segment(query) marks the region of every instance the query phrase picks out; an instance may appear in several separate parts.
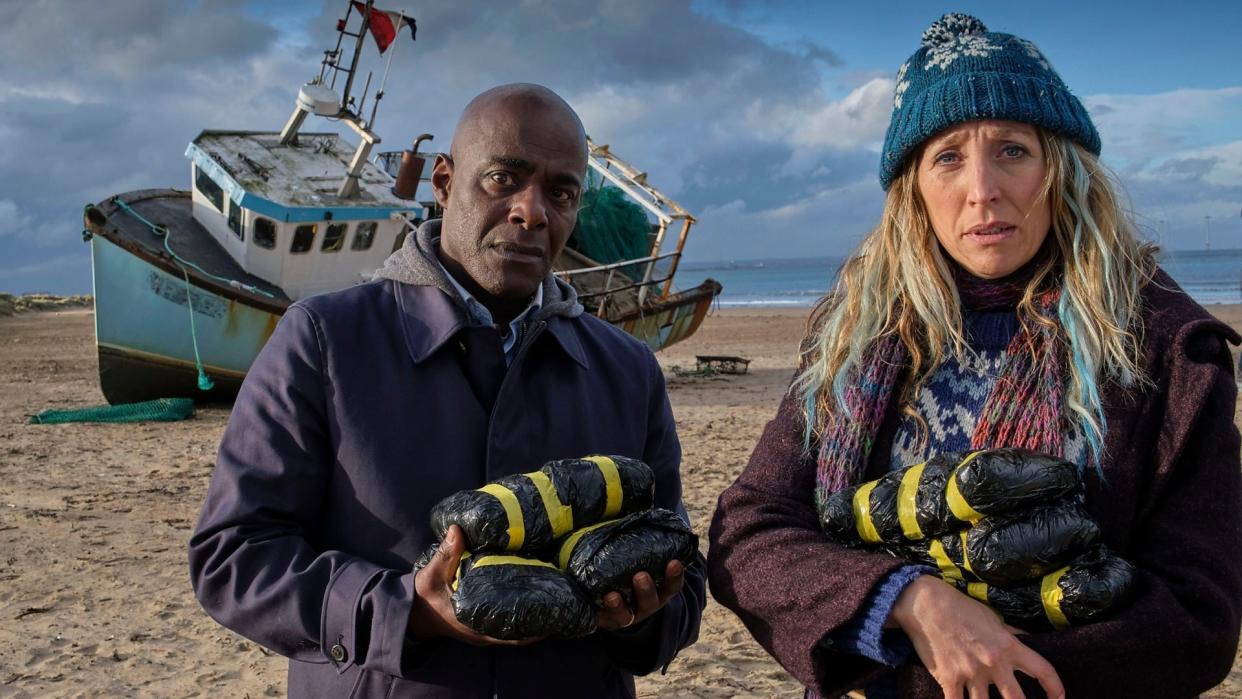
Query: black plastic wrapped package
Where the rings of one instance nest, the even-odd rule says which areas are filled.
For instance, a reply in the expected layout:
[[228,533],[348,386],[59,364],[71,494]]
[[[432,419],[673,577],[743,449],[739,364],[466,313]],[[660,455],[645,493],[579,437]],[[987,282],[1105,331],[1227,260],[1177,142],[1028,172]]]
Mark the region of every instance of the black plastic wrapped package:
[[820,527],[833,540],[848,546],[891,544],[929,539],[976,523],[986,516],[1009,513],[1037,504],[1057,502],[1081,491],[1077,468],[1071,463],[1031,451],[1016,449],[992,449],[972,452],[939,454],[926,462],[888,473],[879,479],[833,493],[826,498],[820,509]]
[[927,462],[887,473],[879,479],[841,490],[828,496],[819,510],[821,529],[836,542],[853,547],[884,543],[893,544],[928,539],[964,525],[952,518],[944,496],[945,484],[959,460],[959,454],[940,454]]
[[1042,576],[1063,566],[1093,546],[1099,538],[1099,527],[1080,505],[1070,502],[1037,506],[1015,513],[987,517],[967,531],[967,567],[981,580],[995,585],[1008,586]]
[[521,552],[536,553],[548,550],[554,541],[583,526],[595,523],[611,512],[613,516],[650,507],[654,497],[654,477],[649,467],[640,461],[617,456],[601,456],[550,462],[539,471],[502,477],[476,490],[460,491],[440,501],[431,509],[431,527],[441,540],[451,524],[461,526],[469,550],[481,552]]
[[662,582],[667,564],[675,559],[687,566],[695,560],[698,549],[697,537],[683,519],[674,512],[662,509],[652,509],[578,530],[561,542],[556,561],[587,593],[597,605],[610,592],[620,592],[627,602],[631,600],[633,575],[646,570],[658,587]]
[[561,501],[572,508],[575,529],[652,508],[654,501],[654,475],[649,466],[640,460],[619,456],[600,456],[550,461],[540,469],[551,481]]
[[[973,524],[983,517],[1011,513],[1036,504],[1051,503],[1070,498],[1081,492],[1081,481],[1077,466],[1065,460],[1029,450],[1013,448],[1000,448],[967,453],[954,471],[952,483],[947,485],[948,504],[956,519]],[[960,503],[954,496],[955,489],[960,496]]]
[[1063,566],[1091,548],[1099,536],[1098,526],[1080,506],[1070,501],[1029,508],[1021,512],[985,518],[976,526],[922,541],[883,545],[883,549],[897,557],[936,568],[942,578],[949,581],[984,582],[994,585],[1009,586],[1035,579]]
[[852,547],[857,547],[865,545],[857,529],[852,505],[859,486],[851,486],[829,494],[819,506],[819,522],[822,530],[833,542]]
[[479,633],[499,639],[510,640],[532,638],[585,636],[596,629],[596,610],[577,584],[553,564],[537,559],[505,554],[484,554],[462,558],[452,598],[457,620]]
[[958,588],[992,607],[1010,624],[1028,631],[1038,632],[1087,624],[1106,616],[1126,603],[1131,595],[1135,570],[1130,563],[1110,553],[1101,545],[1069,564],[1034,581],[1008,587],[990,586],[985,583],[957,583]]
[[440,501],[431,509],[431,527],[441,541],[451,524],[459,524],[464,535],[467,549],[476,552],[536,552],[547,549],[555,539],[573,530],[572,515],[568,507],[560,502],[546,475],[540,472],[505,476],[478,489],[460,491]]
[[966,554],[969,530],[964,529],[959,531],[919,541],[884,545],[882,548],[892,555],[912,562],[935,568],[938,576],[949,582],[956,583],[981,582],[970,568]]

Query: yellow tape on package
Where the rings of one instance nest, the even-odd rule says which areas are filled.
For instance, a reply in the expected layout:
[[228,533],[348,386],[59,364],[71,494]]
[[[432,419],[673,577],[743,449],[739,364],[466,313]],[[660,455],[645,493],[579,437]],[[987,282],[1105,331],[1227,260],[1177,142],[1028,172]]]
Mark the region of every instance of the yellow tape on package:
[[525,533],[524,520],[519,501],[514,493],[501,485],[493,483],[477,489],[496,498],[501,504],[506,514],[507,522],[508,543],[507,548],[511,550],[517,550],[521,548],[525,540]]

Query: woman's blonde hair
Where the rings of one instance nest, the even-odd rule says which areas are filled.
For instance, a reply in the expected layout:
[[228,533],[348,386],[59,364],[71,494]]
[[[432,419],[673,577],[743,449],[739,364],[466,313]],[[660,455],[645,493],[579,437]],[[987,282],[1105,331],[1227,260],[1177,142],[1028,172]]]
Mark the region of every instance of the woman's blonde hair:
[[[1139,364],[1139,345],[1142,333],[1140,291],[1155,269],[1155,247],[1138,241],[1130,215],[1123,210],[1110,176],[1094,155],[1072,140],[1039,129],[1047,169],[1041,194],[1049,203],[1052,219],[1045,258],[1028,284],[1016,311],[1023,323],[1060,324],[1069,374],[1062,414],[1080,428],[1098,465],[1106,429],[1099,388],[1108,379],[1128,386],[1144,380]],[[805,405],[808,442],[845,410],[845,393],[869,346],[879,337],[895,333],[908,353],[911,366],[898,398],[904,412],[918,418],[910,407],[932,372],[951,354],[961,361],[971,352],[963,332],[962,311],[950,266],[934,234],[917,186],[916,172],[920,154],[915,152],[889,188],[881,221],[842,267],[834,290],[817,304],[810,319],[810,341],[804,349],[804,367],[792,387]],[[1047,318],[1038,311],[1036,292],[1056,286],[1061,289],[1057,318]]]

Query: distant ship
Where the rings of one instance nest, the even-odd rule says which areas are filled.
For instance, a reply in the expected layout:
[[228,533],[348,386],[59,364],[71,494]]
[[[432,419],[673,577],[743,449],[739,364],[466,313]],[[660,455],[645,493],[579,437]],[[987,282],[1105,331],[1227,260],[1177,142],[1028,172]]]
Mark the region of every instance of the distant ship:
[[[91,243],[100,385],[108,402],[115,404],[179,395],[212,401],[231,401],[250,366],[289,304],[304,297],[364,282],[419,224],[440,214],[428,181],[436,153],[418,151],[428,134],[419,137],[411,150],[370,154],[381,138],[372,130],[384,85],[371,98],[370,117],[363,118],[372,76],[368,72],[360,100],[352,96],[365,37],[370,33],[383,54],[414,20],[399,13],[378,10],[371,1],[347,3],[345,18],[337,21],[337,47],[324,53],[319,76],[300,88],[293,113],[280,132],[205,130],[187,146],[192,189],[153,189],[124,192],[84,208],[85,237]],[[711,279],[679,293],[672,284],[694,217],[645,181],[646,176],[613,154],[608,146],[589,142],[589,166],[599,187],[624,193],[623,203],[609,196],[581,212],[578,230],[555,265],[556,273],[574,285],[588,311],[622,328],[658,351],[695,333],[722,286]],[[303,122],[311,115],[346,123],[361,139],[356,146],[335,134],[302,131]],[[606,237],[626,235],[642,254],[590,257],[586,251],[615,249]],[[631,216],[640,211],[638,230],[622,230],[609,215],[609,201]],[[670,228],[677,234],[674,252],[662,252]],[[347,62],[341,45],[353,43]],[[339,97],[335,85],[342,76],[345,82]]]

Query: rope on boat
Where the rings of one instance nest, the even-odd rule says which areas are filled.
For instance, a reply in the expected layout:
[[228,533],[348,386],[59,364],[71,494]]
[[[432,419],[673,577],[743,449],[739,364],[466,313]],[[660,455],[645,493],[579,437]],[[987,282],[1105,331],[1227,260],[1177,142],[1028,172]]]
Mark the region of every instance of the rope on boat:
[[203,391],[209,391],[214,387],[214,383],[206,373],[201,359],[196,330],[192,301],[192,289],[187,267],[191,267],[203,275],[234,287],[274,298],[271,294],[246,284],[209,273],[197,265],[177,255],[170,246],[167,229],[152,223],[118,197],[113,197],[112,201],[124,211],[150,228],[152,233],[163,239],[164,248],[178,264],[185,279],[192,345],[194,350],[198,379],[198,388]]
[[204,276],[225,284],[231,287],[269,298],[276,299],[275,295],[252,285],[208,272],[196,264],[178,255],[170,246],[166,228],[152,223],[116,196],[112,201],[125,211],[149,227],[155,235],[163,239],[165,249],[173,258],[184,266],[191,267]]

